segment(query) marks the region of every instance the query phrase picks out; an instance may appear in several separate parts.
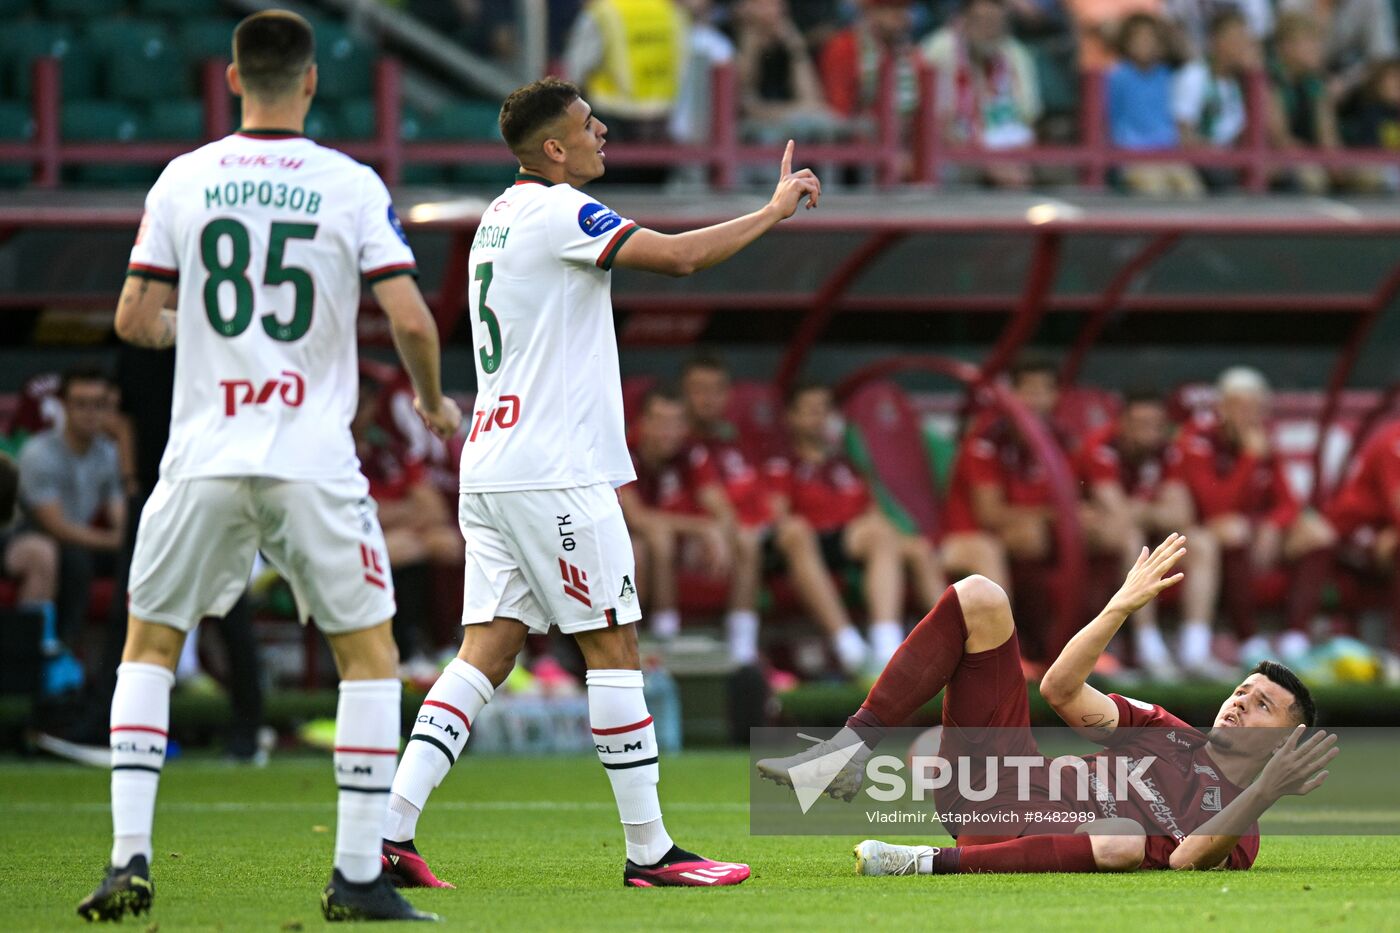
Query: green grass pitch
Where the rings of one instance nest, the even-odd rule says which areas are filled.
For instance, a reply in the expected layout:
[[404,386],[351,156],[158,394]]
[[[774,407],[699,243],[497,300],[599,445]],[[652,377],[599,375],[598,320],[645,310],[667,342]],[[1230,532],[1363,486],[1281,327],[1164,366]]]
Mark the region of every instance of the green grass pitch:
[[[850,849],[857,837],[749,837],[746,759],[741,753],[688,753],[664,759],[662,793],[669,828],[678,842],[712,857],[748,861],[755,873],[738,889],[626,889],[621,886],[622,841],[605,775],[593,759],[516,759],[467,756],[435,793],[418,840],[438,874],[458,884],[456,891],[415,892],[414,903],[443,915],[446,929],[523,930],[714,929],[734,930],[979,929],[1267,930],[1327,927],[1356,930],[1400,929],[1400,839],[1388,837],[1267,837],[1255,869],[1246,873],[859,878],[853,875]],[[329,873],[335,812],[329,757],[288,756],[259,771],[190,758],[170,762],[162,781],[153,869],[158,892],[152,917],[124,927],[139,931],[320,929],[318,894]],[[80,929],[75,904],[98,882],[109,844],[106,773],[62,764],[0,762],[0,821],[6,836],[0,867],[0,928],[8,931]]]

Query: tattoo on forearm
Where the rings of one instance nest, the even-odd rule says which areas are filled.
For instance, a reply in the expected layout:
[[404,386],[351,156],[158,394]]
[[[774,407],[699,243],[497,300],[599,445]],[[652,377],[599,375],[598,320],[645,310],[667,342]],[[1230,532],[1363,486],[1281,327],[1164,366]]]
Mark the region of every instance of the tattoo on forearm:
[[1112,730],[1116,727],[1116,719],[1102,713],[1091,713],[1081,717],[1082,724],[1087,728],[1104,732],[1108,732]]

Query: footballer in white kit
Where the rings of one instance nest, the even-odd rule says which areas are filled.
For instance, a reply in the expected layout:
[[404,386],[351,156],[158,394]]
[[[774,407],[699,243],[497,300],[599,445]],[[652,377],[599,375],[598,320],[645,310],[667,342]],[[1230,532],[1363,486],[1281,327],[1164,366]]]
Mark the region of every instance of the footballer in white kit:
[[460,426],[460,411],[441,393],[436,326],[413,280],[414,259],[383,184],[371,169],[303,137],[302,129],[317,83],[314,34],[303,17],[272,9],[249,16],[234,30],[229,89],[242,98],[243,130],[172,160],[149,193],[114,322],[119,337],[142,346],[177,348],[171,432],[156,486],[143,509],[131,562],[127,636],[111,709],[113,849],[106,878],[77,910],[87,920],[113,920],[151,910],[152,820],[169,727],[169,693],[185,635],[205,616],[223,616],[241,594],[258,550],[289,580],[303,623],[311,619],[325,632],[341,676],[333,762],[338,788],[334,867],[321,901],[326,920],[436,919],[411,908],[381,871],[380,839],[398,747],[400,682],[390,626],[395,607],[383,536],[349,433],[358,391],[356,332],[362,274],[385,311],[417,394],[415,405],[431,430],[449,436]]
[[663,823],[657,792],[659,761],[653,721],[646,708],[634,626],[640,617],[631,544],[615,488],[636,479],[626,443],[618,355],[610,295],[613,265],[682,276],[723,261],[794,212],[802,200],[815,207],[821,186],[810,170],[791,171],[792,143],[788,144],[776,193],[765,208],[720,225],[671,236],[643,229],[579,189],[603,174],[606,130],[572,84],[547,77],[514,91],[501,107],[500,132],[522,167],[513,185],[485,207],[470,252],[469,303],[478,391],[461,457],[459,519],[466,546],[463,647],[431,689],[418,715],[392,788],[383,851],[386,869],[402,886],[449,886],[430,870],[414,843],[418,820],[429,796],[465,750],[473,720],[510,672],[528,634],[556,627],[574,636],[586,661],[590,722],[597,753],[614,791],[626,843],[623,883],[629,887],[733,885],[750,877],[748,865],[713,861],[675,846]]

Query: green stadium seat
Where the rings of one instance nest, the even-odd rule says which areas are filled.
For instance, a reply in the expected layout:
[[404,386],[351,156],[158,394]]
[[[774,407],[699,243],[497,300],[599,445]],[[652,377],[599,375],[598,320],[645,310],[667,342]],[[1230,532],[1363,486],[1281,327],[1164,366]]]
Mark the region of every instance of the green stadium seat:
[[343,101],[338,109],[339,121],[343,129],[346,139],[370,139],[376,136],[375,111],[375,102],[371,99],[360,98]]
[[130,53],[154,40],[169,42],[170,35],[163,21],[128,17],[104,19],[100,22],[89,23],[85,31],[86,43],[106,57],[119,53]]
[[343,138],[343,129],[339,121],[333,113],[322,107],[314,105],[312,109],[308,114],[305,125],[305,132],[306,136],[318,142],[333,141]]
[[232,34],[236,21],[219,18],[200,18],[181,22],[176,31],[176,43],[188,62],[198,64],[210,58],[231,59]]
[[[16,102],[0,101],[0,140],[11,142],[23,141],[33,138],[35,128],[28,106]],[[9,187],[17,187],[26,184],[32,176],[32,166],[20,163],[2,163],[0,167],[0,186]]]
[[[61,116],[61,132],[64,139],[70,141],[107,141],[128,142],[143,138],[143,126],[137,111],[129,106],[118,102],[99,100],[76,100],[64,103]],[[83,185],[107,187],[149,185],[159,173],[159,167],[121,164],[91,164],[66,167],[64,180]]]
[[135,7],[138,13],[144,16],[166,16],[184,18],[195,16],[217,16],[222,10],[221,0],[136,0]]
[[183,57],[171,43],[157,38],[150,38],[126,51],[109,52],[104,69],[106,96],[113,99],[136,101],[157,100],[191,93],[191,75]]
[[372,92],[376,54],[375,50],[356,39],[342,27],[334,24],[317,24],[318,96],[330,100],[344,100],[369,96]]
[[0,78],[8,97],[25,99],[31,92],[33,59],[51,56],[60,59],[63,77],[62,81],[63,93],[66,98],[87,98],[97,93],[98,61],[82,42],[75,40],[73,32],[66,24],[35,20],[12,24],[0,36],[0,60],[4,60],[4,74]]
[[453,139],[475,141],[500,141],[499,124],[499,103],[469,100],[452,103],[442,108],[432,121],[431,138],[440,140]]
[[[446,183],[447,175],[446,168],[438,165],[406,164],[402,171],[403,184],[414,185],[440,186]],[[430,121],[411,107],[403,107],[400,125],[400,138],[407,142],[426,138],[425,131]]]
[[109,0],[42,0],[43,12],[49,17],[72,17],[76,18],[95,17],[110,15],[113,5]]
[[157,140],[176,140],[196,142],[204,140],[204,113],[202,101],[195,99],[153,100],[147,107],[145,121],[146,138]]

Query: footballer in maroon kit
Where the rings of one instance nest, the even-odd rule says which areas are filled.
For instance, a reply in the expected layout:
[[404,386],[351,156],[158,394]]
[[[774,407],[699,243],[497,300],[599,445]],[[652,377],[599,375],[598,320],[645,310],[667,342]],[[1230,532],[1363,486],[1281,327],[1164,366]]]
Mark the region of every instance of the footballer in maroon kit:
[[[1303,735],[1316,713],[1308,689],[1284,666],[1267,661],[1246,677],[1224,702],[1209,731],[1198,730],[1156,705],[1099,691],[1085,682],[1095,663],[1129,615],[1183,578],[1172,570],[1185,554],[1185,539],[1173,533],[1151,554],[1145,548],[1124,584],[1102,612],[1070,641],[1041,681],[1041,693],[1064,722],[1119,757],[1140,761],[1149,754],[1159,759],[1146,774],[1153,801],[1127,794],[1095,795],[1096,818],[1075,824],[1034,818],[1057,809],[1086,809],[1033,792],[1028,800],[1003,804],[1022,808],[1017,820],[992,824],[1016,831],[996,836],[959,833],[956,846],[894,845],[868,839],[854,848],[858,872],[869,876],[981,872],[1129,871],[1140,869],[1248,869],[1259,852],[1258,817],[1283,796],[1308,794],[1326,779],[1325,767],[1337,753],[1335,737],[1319,731],[1304,740]],[[858,790],[870,752],[888,726],[896,726],[944,688],[942,758],[978,760],[991,736],[1000,755],[1039,755],[1030,722],[1014,621],[1004,591],[984,577],[971,576],[953,585],[904,642],[843,731],[801,754],[757,763],[762,777],[791,785],[792,768],[857,743],[861,746],[830,785],[848,799]],[[970,805],[953,794],[935,795],[940,817],[969,811]]]

